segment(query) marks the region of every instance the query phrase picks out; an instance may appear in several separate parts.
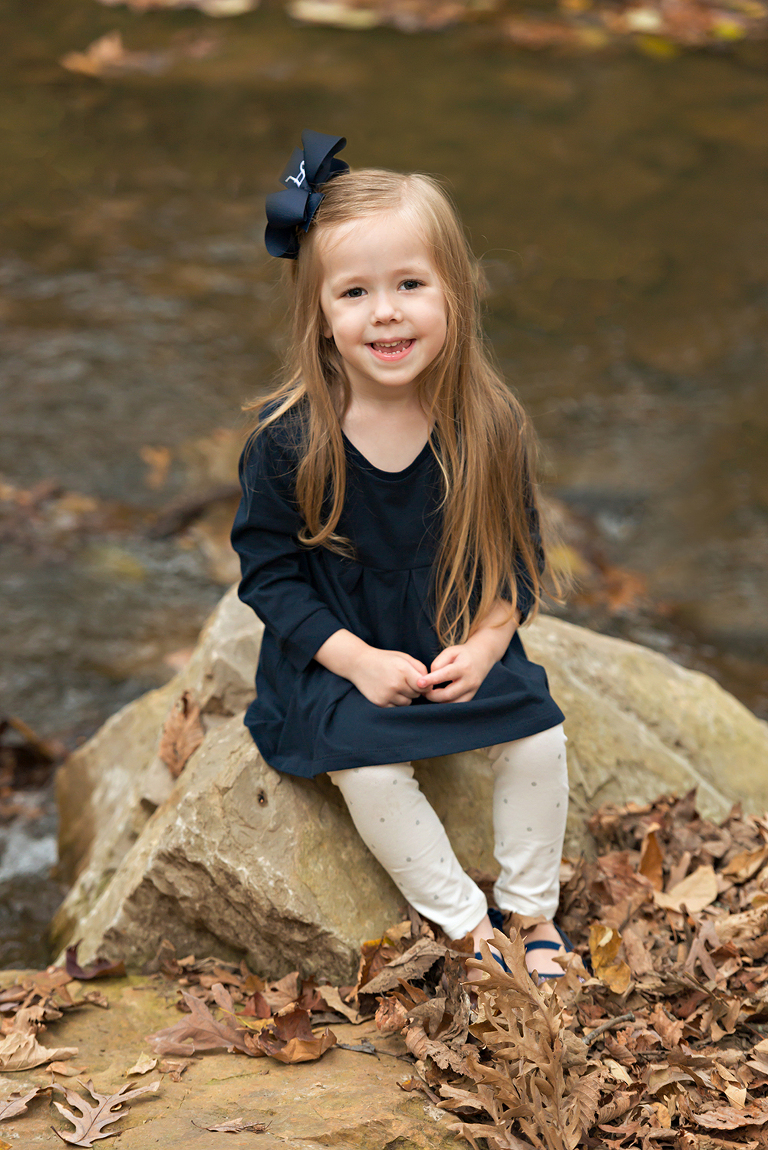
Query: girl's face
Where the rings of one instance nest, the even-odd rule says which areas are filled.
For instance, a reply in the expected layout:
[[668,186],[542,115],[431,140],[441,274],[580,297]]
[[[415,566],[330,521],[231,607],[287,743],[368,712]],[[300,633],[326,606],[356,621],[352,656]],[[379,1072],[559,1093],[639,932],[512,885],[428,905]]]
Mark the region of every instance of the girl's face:
[[341,357],[353,394],[362,398],[385,398],[411,389],[416,379],[434,362],[445,342],[447,331],[447,307],[445,294],[424,241],[413,223],[398,211],[388,211],[332,228],[320,238],[319,256],[322,270],[320,301],[325,338],[332,338]]

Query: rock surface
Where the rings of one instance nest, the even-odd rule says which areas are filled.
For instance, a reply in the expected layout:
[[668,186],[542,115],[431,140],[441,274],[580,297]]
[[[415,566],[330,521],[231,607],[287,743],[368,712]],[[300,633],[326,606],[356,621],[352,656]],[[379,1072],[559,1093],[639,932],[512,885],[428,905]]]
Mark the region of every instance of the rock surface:
[[[153,955],[165,936],[181,951],[242,957],[263,975],[279,976],[292,968],[343,982],[354,974],[361,939],[375,937],[400,917],[402,902],[397,890],[359,840],[336,789],[327,780],[309,781],[280,776],[265,764],[242,725],[242,711],[250,699],[261,626],[232,590],[227,594],[204,631],[190,663],[173,681],[124,708],[69,760],[60,773],[61,875],[74,883],[54,922],[54,938],[59,947],[82,938],[81,957],[122,957],[135,967]],[[768,808],[768,728],[709,678],[636,645],[604,636],[543,616],[523,633],[529,656],[547,667],[553,694],[566,712],[572,794],[566,854],[591,849],[584,820],[600,802],[648,801],[664,791],[685,792],[696,785],[702,813],[719,818],[739,799],[753,811]],[[443,820],[463,864],[493,871],[490,813],[491,772],[483,755],[469,753],[417,765],[423,787]],[[200,702],[207,736],[176,781],[156,754],[160,730],[169,709],[186,689]]]
[[[385,1147],[418,1150],[466,1150],[467,1143],[445,1129],[455,1119],[431,1105],[421,1094],[403,1092],[396,1083],[413,1075],[412,1065],[395,1057],[406,1050],[400,1036],[383,1038],[372,1021],[359,1026],[332,1025],[338,1041],[357,1046],[367,1037],[381,1053],[378,1058],[333,1047],[320,1061],[286,1066],[270,1058],[255,1059],[219,1051],[191,1057],[179,1083],[164,1075],[158,1093],[134,1100],[125,1116],[107,1130],[119,1133],[121,1150],[210,1150],[215,1146],[235,1150],[381,1150]],[[80,1071],[75,1078],[55,1078],[87,1097],[76,1077],[108,1095],[126,1085],[147,1085],[161,1077],[157,1069],[139,1077],[126,1078],[126,1071],[150,1051],[144,1036],[179,1021],[175,986],[162,981],[134,978],[101,980],[97,987],[108,998],[109,1008],[87,1007],[67,1014],[40,1037],[44,1045],[78,1047],[70,1066]],[[26,1114],[0,1124],[0,1143],[31,1150],[53,1150],[63,1145],[55,1129],[69,1133],[73,1127],[54,1110],[47,1096],[33,1099]],[[44,1067],[0,1076],[0,1100],[50,1084],[51,1072]],[[266,1124],[266,1133],[212,1133],[205,1128],[235,1118]],[[13,972],[3,972],[1,986],[13,985]],[[53,1097],[63,1102],[63,1095],[57,1091]]]

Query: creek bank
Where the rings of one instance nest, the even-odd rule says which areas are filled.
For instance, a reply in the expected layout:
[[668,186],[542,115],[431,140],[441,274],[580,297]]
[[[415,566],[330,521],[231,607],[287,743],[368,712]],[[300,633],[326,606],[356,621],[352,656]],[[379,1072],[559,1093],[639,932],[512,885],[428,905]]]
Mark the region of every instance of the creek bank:
[[[270,1058],[253,1059],[220,1051],[190,1057],[179,1083],[164,1074],[157,1094],[135,1100],[123,1118],[111,1129],[120,1134],[121,1150],[207,1150],[220,1144],[228,1150],[269,1150],[338,1148],[342,1150],[377,1150],[386,1145],[411,1147],[415,1150],[459,1150],[467,1144],[445,1129],[455,1118],[433,1107],[422,1095],[399,1090],[396,1082],[411,1077],[413,1064],[395,1057],[406,1050],[402,1037],[382,1037],[372,1021],[359,1026],[333,1023],[338,1042],[359,1045],[365,1037],[382,1053],[376,1057],[333,1047],[319,1063],[283,1065]],[[125,1085],[147,1085],[160,1077],[157,1069],[139,1077],[126,1078],[126,1073],[149,1048],[145,1036],[178,1021],[176,986],[162,978],[99,979],[98,988],[108,1002],[106,1010],[93,1006],[65,1013],[43,1037],[43,1044],[79,1048],[69,1064],[79,1072],[73,1079],[56,1075],[56,1080],[84,1094],[76,1079],[92,1080],[97,1091],[111,1094]],[[55,1110],[48,1096],[33,1099],[26,1114],[1,1123],[0,1139],[28,1150],[50,1150],[63,1144],[51,1126],[66,1133],[72,1128]],[[0,1098],[50,1085],[51,1071],[44,1067],[0,1076]],[[265,1123],[267,1130],[257,1138],[250,1132],[215,1134],[205,1128],[234,1118]],[[4,970],[1,987],[13,985],[19,974]],[[64,1100],[59,1090],[52,1097]]]
[[[169,938],[179,952],[215,953],[238,961],[243,956],[257,973],[275,978],[291,970],[339,982],[353,980],[361,939],[376,937],[402,914],[401,896],[359,839],[341,799],[327,780],[309,781],[277,775],[260,757],[241,721],[250,697],[262,626],[231,590],[227,593],[204,630],[188,666],[170,682],[124,708],[66,762],[59,775],[60,878],[73,884],[52,925],[55,945],[61,948],[81,938],[84,961],[98,955],[139,967]],[[768,727],[710,679],[638,646],[543,616],[523,633],[530,657],[546,666],[554,695],[568,716],[571,793],[566,854],[593,853],[585,822],[600,803],[652,802],[661,792],[698,790],[698,806],[704,816],[722,819],[735,801],[756,812],[768,808]],[[444,822],[462,864],[487,872],[494,870],[490,816],[491,773],[484,755],[471,753],[416,764],[424,789]],[[185,690],[199,704],[206,735],[177,780],[157,753],[163,722]]]

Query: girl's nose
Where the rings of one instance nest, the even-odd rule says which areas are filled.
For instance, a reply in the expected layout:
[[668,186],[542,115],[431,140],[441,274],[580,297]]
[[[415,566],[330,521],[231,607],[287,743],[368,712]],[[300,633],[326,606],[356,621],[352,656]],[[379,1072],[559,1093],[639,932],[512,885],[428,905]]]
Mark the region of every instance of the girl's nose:
[[401,318],[401,313],[397,298],[388,292],[381,292],[376,294],[373,300],[373,320],[378,323],[389,322]]

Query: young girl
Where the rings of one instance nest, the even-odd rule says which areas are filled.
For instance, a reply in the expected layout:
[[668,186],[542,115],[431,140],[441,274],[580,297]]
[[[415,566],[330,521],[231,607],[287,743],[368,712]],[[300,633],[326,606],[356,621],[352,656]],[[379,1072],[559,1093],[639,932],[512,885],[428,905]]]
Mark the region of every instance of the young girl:
[[560,977],[567,942],[553,923],[568,796],[563,715],[549,694],[545,672],[526,657],[517,629],[538,607],[544,563],[532,472],[533,437],[521,406],[502,382],[485,353],[478,318],[477,269],[454,211],[441,187],[428,177],[377,170],[352,171],[334,155],[347,141],[306,131],[281,179],[287,190],[267,198],[269,253],[293,260],[292,342],[283,384],[259,405],[259,423],[240,460],[243,495],[231,538],[241,560],[240,596],[266,623],[253,700],[245,720],[264,758],[276,770],[308,778],[326,772],[341,791],[360,835],[411,905],[453,937],[493,938],[485,896],[460,866],[437,816],[418,787],[410,761],[483,747],[494,770],[493,825],[500,874],[494,893],[499,909],[539,920],[525,932],[529,967],[547,977]]

